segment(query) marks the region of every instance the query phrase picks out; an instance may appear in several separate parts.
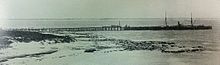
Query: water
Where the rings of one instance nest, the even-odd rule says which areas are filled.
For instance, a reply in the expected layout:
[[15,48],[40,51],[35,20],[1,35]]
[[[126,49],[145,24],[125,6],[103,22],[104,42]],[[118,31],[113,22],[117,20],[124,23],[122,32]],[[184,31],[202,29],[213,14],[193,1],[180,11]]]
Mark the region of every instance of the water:
[[[128,60],[126,61],[131,61],[133,65],[134,64],[136,63],[142,65],[148,64],[153,65],[219,65],[220,55],[219,57],[220,52],[219,49],[220,51],[219,43],[220,43],[219,39],[220,37],[216,31],[212,30],[190,30],[174,31],[170,30],[172,31],[104,31],[92,32],[101,35],[103,35],[110,38],[124,39],[135,40],[139,40],[158,41],[164,41],[175,42],[181,45],[188,46],[196,46],[201,45],[206,47],[207,49],[207,50],[202,52],[188,53],[172,54],[152,52],[148,52],[144,51],[140,52],[128,52],[125,54],[120,55],[120,52],[119,55],[121,56],[116,56],[116,57],[120,58],[122,58],[131,57],[126,59]],[[136,54],[131,56],[130,56],[126,54]],[[136,58],[136,60],[132,59],[131,58]],[[149,59],[153,59],[153,61],[151,60]],[[113,55],[114,58],[115,56]]]
[[[172,30],[166,31],[148,31],[150,30],[144,31],[88,31],[86,32],[91,32],[100,35],[104,35],[105,37],[112,38],[122,39],[137,40],[158,41],[164,41],[175,42],[182,45],[189,46],[194,46],[201,45],[207,47],[207,50],[202,52],[188,53],[173,54],[171,53],[163,53],[152,51],[134,51],[124,52],[114,53],[110,53],[106,55],[101,54],[97,56],[89,56],[93,58],[87,58],[91,60],[87,60],[93,62],[97,62],[101,60],[104,62],[100,62],[100,65],[102,64],[129,65],[178,65],[219,65],[220,63],[220,55],[219,57],[220,51],[220,37],[219,33],[220,31],[219,27],[220,21],[218,20],[197,20],[197,24],[213,25],[213,30],[181,30],[177,31]],[[5,28],[17,28],[32,27],[36,28],[53,27],[72,27],[91,26],[96,26],[111,25],[118,24],[118,20],[120,20],[122,25],[139,26],[164,25],[163,20],[164,19],[150,19],[152,20],[146,19],[101,19],[89,20],[85,19],[87,20],[61,20],[49,20],[43,20],[45,21],[39,20],[11,20],[0,25]],[[176,19],[174,20],[170,20],[169,24],[172,25],[176,24]],[[181,23],[188,24],[190,23],[184,22]],[[105,58],[107,59],[102,59]]]

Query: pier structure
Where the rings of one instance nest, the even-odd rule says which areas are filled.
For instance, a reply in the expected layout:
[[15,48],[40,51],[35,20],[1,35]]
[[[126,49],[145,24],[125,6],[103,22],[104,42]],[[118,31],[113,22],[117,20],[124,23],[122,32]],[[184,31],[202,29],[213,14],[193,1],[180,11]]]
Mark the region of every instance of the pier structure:
[[178,22],[178,25],[170,26],[142,26],[136,27],[124,26],[124,27],[116,25],[107,26],[95,27],[87,27],[71,28],[34,28],[36,29],[32,28],[28,28],[14,29],[12,30],[20,31],[24,31],[39,32],[51,32],[66,31],[76,31],[74,32],[83,31],[116,31],[131,30],[205,30],[212,29],[212,26],[196,25],[198,26],[193,25],[195,26],[187,25],[183,25]]
[[49,32],[64,31],[120,31],[125,29],[121,26],[117,25],[110,25],[112,26],[108,26],[94,27],[85,27],[71,28],[28,28],[14,29],[13,30],[21,31],[25,31],[38,32]]
[[118,31],[123,30],[125,29],[121,26],[117,25],[113,25],[109,26],[102,26],[102,31]]

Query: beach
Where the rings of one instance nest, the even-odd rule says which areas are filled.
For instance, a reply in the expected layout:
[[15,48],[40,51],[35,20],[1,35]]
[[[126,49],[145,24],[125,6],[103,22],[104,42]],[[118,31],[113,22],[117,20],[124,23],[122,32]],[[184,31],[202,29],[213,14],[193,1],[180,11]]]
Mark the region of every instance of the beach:
[[[203,65],[211,64],[216,65],[219,58],[217,55],[219,55],[218,46],[212,44],[216,43],[211,41],[198,41],[199,39],[203,39],[204,36],[201,36],[201,38],[195,38],[196,40],[183,44],[181,44],[185,39],[179,38],[171,39],[171,38],[167,40],[166,38],[158,39],[157,35],[150,35],[156,33],[158,34],[162,32],[158,31],[138,31],[134,32],[130,31],[96,31],[90,32],[71,32],[49,33],[43,33],[41,34],[54,35],[55,37],[53,40],[53,36],[50,40],[44,39],[46,40],[34,40],[27,42],[21,42],[27,40],[18,41],[17,42],[15,38],[9,46],[9,48],[2,49],[0,50],[1,56],[1,64],[6,65],[63,65],[119,65],[117,64],[125,65],[144,65],[148,64],[155,65],[186,65],[190,64],[192,65],[205,64]],[[198,46],[201,46],[201,50],[197,51],[192,51],[177,52],[179,53],[173,52],[164,52],[161,50],[175,51],[178,49],[193,48],[197,49]],[[58,35],[61,40],[63,35],[63,37],[68,36],[72,39],[71,42],[59,42],[55,43],[56,37]],[[142,35],[146,33],[149,35],[137,37],[139,33]],[[164,44],[172,45],[175,47],[168,47]],[[188,34],[188,30],[186,32],[181,34]],[[142,38],[143,37],[149,37],[148,39]],[[175,41],[175,39],[182,40],[180,41]],[[173,31],[167,31],[167,34]],[[205,33],[211,31],[202,31]],[[135,37],[131,37],[127,35],[135,36]],[[149,39],[154,36],[156,38]],[[192,42],[198,42],[193,44]],[[140,47],[139,44],[143,44]],[[86,52],[87,49],[90,52]],[[179,32],[184,32],[183,30]]]

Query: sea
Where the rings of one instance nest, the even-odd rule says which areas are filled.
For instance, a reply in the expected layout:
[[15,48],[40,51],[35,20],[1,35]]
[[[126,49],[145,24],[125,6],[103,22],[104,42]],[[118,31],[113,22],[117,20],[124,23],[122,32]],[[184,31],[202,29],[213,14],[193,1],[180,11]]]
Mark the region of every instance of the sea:
[[[177,54],[169,53],[162,53],[156,52],[154,53],[146,51],[140,51],[126,52],[126,54],[120,53],[116,53],[119,55],[112,55],[111,59],[106,60],[102,60],[103,64],[105,64],[104,62],[115,65],[169,65],[220,65],[220,55],[219,57],[220,51],[220,19],[210,19],[196,18],[198,19],[194,19],[194,25],[208,25],[213,26],[213,29],[209,30],[159,30],[155,31],[151,30],[145,30],[137,31],[133,30],[129,31],[84,31],[87,32],[94,33],[98,35],[102,35],[109,38],[135,40],[140,41],[138,40],[155,41],[162,41],[173,42],[186,46],[196,46],[200,45],[204,46],[208,49],[202,52],[181,53]],[[83,27],[104,26],[113,25],[117,25],[126,26],[124,25],[133,26],[164,26],[164,19],[162,18],[73,18],[71,19],[21,19],[3,20],[0,25],[3,29],[24,28],[62,28]],[[177,21],[178,21],[182,24],[186,25],[190,25],[190,19],[188,18],[171,18],[169,19],[168,20],[168,25],[177,25]]]

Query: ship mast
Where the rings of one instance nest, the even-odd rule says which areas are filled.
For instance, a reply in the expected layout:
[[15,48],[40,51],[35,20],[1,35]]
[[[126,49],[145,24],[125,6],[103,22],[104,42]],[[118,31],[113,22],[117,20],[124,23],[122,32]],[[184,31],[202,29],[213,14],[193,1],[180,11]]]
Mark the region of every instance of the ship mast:
[[192,12],[191,14],[191,26],[193,27],[194,26],[193,23]]
[[165,26],[168,27],[167,20],[167,15],[165,11]]
[[121,26],[120,19],[118,23],[120,23],[117,25]]

